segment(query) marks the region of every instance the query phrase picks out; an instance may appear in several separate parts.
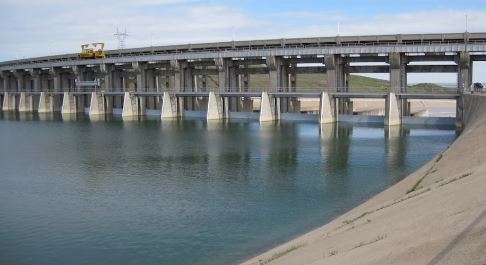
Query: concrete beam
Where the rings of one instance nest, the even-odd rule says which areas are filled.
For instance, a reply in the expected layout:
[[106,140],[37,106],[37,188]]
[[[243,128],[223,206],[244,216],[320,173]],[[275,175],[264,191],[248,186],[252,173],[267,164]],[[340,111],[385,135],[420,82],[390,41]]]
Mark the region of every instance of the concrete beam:
[[456,73],[458,69],[459,68],[455,65],[407,65],[406,68],[407,73]]
[[245,74],[249,74],[258,75],[269,74],[269,69],[265,67],[259,67],[257,68],[236,68],[236,74],[240,74],[238,75]]
[[347,66],[347,68],[346,68],[349,73],[388,73],[390,70],[389,66],[383,65],[379,65],[381,66]]
[[369,56],[363,55],[365,56],[349,56],[344,58],[346,62],[351,63],[360,62],[358,63],[377,62],[387,62],[387,57],[385,56]]
[[294,71],[295,74],[325,74],[327,70],[326,71],[326,67],[322,66],[314,66],[312,67],[296,67]]
[[451,62],[455,61],[455,56],[453,55],[439,55],[435,56],[431,55],[425,55],[421,56],[407,56],[407,61],[410,62],[425,62],[444,61],[451,61]]

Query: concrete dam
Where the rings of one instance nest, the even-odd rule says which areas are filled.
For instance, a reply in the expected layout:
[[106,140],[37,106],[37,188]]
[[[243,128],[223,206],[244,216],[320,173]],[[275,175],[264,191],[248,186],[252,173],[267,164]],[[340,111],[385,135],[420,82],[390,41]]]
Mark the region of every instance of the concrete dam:
[[[230,118],[256,118],[262,122],[284,119],[290,114],[302,114],[301,99],[311,98],[319,101],[319,106],[311,114],[321,123],[335,122],[345,115],[353,115],[353,99],[366,98],[385,99],[384,125],[406,123],[410,114],[410,99],[447,99],[456,100],[456,125],[461,126],[463,105],[461,95],[471,89],[473,61],[486,61],[486,33],[464,33],[351,36],[240,41],[177,45],[106,51],[106,58],[94,59],[81,59],[75,54],[70,54],[0,62],[0,84],[2,111],[8,111],[73,114],[87,112],[90,117],[97,118],[109,113],[121,114],[124,119],[133,119],[143,115],[160,115],[161,119],[190,116],[197,112],[202,113],[209,121]],[[443,91],[410,90],[407,81],[407,73],[457,73],[457,87]],[[353,91],[349,84],[350,75],[357,73],[388,73],[390,82],[385,92],[371,88],[365,91]],[[308,88],[297,85],[300,74],[317,75],[327,79],[327,86],[318,88]],[[255,75],[266,75],[269,81],[267,87],[254,87],[250,77]]]

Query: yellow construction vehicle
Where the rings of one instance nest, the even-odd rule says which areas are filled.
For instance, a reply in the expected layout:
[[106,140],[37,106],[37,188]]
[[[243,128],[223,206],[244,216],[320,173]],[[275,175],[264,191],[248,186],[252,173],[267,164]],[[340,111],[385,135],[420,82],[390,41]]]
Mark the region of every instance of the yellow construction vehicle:
[[85,44],[81,45],[81,53],[77,54],[80,59],[90,59],[101,58],[105,58],[106,56],[104,49],[104,43],[92,43],[90,44]]

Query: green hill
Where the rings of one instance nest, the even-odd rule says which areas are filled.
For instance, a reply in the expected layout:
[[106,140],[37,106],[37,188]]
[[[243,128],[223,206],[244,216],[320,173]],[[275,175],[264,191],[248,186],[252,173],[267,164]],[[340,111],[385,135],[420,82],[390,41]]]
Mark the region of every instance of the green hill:
[[[388,90],[389,84],[388,80],[374,78],[357,75],[350,75],[349,91],[354,92],[384,92]],[[297,85],[298,91],[321,91],[327,87],[327,76],[324,74],[299,74],[297,77]],[[430,83],[420,83],[408,87],[408,91],[414,93],[447,93],[452,90],[438,85]],[[250,86],[252,90],[259,91],[263,88],[268,88],[270,84],[269,75],[250,75]],[[218,76],[208,76],[207,83],[207,87],[218,87]]]

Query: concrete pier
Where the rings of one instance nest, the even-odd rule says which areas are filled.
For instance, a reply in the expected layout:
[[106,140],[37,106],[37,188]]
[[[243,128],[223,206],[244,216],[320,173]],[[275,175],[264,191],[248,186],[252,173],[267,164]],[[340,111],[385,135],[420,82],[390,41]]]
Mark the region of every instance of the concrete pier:
[[178,117],[178,112],[177,99],[171,96],[168,92],[164,92],[163,95],[161,113],[161,118],[162,120],[169,119],[173,119]]
[[33,96],[29,94],[29,96],[26,92],[22,92],[20,93],[19,106],[19,112],[33,112],[34,110],[34,101]]
[[93,117],[95,118],[99,116],[104,115],[106,114],[105,107],[104,98],[102,94],[101,93],[93,92],[91,93],[91,97],[89,113],[90,118]]
[[401,119],[398,101],[395,93],[389,93],[386,99],[385,113],[385,117],[384,124],[389,126],[400,125],[401,123]]
[[320,110],[319,121],[321,124],[332,123],[336,121],[337,121],[337,116],[335,104],[335,100],[331,97],[329,95],[326,91],[321,94],[320,101]]
[[267,92],[262,92],[261,96],[260,115],[259,119],[260,123],[264,122],[275,121],[276,119],[275,111],[275,107],[272,103],[269,96]]
[[139,100],[137,96],[131,93],[125,91],[124,96],[124,101],[123,105],[122,118],[125,120],[131,120],[141,115],[141,107],[139,103]]
[[216,96],[214,92],[210,92],[209,95],[207,110],[207,120],[220,120],[224,118],[223,101],[223,100],[220,96]]
[[48,94],[45,92],[41,92],[39,100],[38,111],[38,113],[53,113],[55,110],[55,104],[53,96]]
[[83,111],[82,106],[81,109],[78,105],[77,99],[76,96],[71,93],[67,92],[64,92],[63,99],[63,101],[61,111],[62,114],[75,114]]
[[2,111],[15,111],[15,95],[11,94],[12,93],[5,92],[4,95],[2,106]]
[[[21,101],[27,100],[29,93],[42,91],[38,112],[62,111],[66,113],[79,111],[81,103],[74,100],[72,95],[65,94],[67,100],[61,110],[61,93],[76,91],[76,100],[81,99],[87,91],[103,91],[103,95],[93,94],[90,115],[107,114],[122,107],[123,94],[130,91],[122,117],[143,116],[148,108],[152,114],[161,109],[161,119],[183,116],[184,110],[195,112],[208,112],[206,118],[220,119],[221,115],[214,102],[223,102],[222,116],[228,118],[230,112],[253,112],[252,98],[261,97],[260,121],[280,120],[281,114],[319,114],[320,122],[332,122],[331,117],[313,110],[302,110],[300,105],[304,98],[319,98],[322,92],[327,92],[335,115],[334,122],[339,115],[353,115],[353,95],[347,96],[341,94],[354,94],[349,85],[351,74],[373,73],[390,74],[390,84],[384,92],[371,87],[369,91],[359,91],[361,98],[384,98],[384,95],[372,95],[378,93],[395,93],[399,117],[409,116],[407,90],[407,73],[457,73],[457,88],[450,91],[448,99],[458,99],[460,92],[470,92],[474,62],[486,61],[486,33],[465,33],[409,34],[366,36],[336,36],[312,38],[257,40],[150,47],[107,52],[108,60],[97,59],[89,60],[73,59],[64,55],[46,57],[42,59],[23,59],[12,62],[0,62],[0,91],[11,93],[26,92]],[[314,75],[315,79],[324,78],[309,88],[301,87],[299,75]],[[419,87],[412,92],[421,95],[412,99],[428,99],[435,93],[444,93],[445,88],[431,93]],[[96,84],[90,88],[78,87],[76,80]],[[21,108],[14,104],[4,104],[4,109]],[[327,98],[319,105],[328,111]],[[387,123],[397,123],[393,115],[387,118]],[[4,102],[8,103],[11,96],[5,93]],[[209,97],[210,90],[216,93]]]

